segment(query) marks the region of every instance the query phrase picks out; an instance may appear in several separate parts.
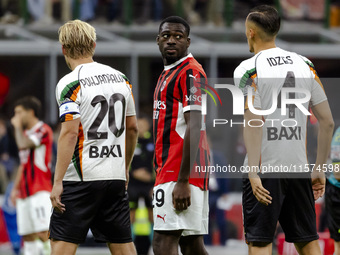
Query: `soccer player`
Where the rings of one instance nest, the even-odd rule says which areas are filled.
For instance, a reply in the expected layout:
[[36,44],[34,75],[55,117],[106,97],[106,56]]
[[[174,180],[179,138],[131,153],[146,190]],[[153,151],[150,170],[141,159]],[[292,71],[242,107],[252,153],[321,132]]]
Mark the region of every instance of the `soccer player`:
[[108,66],[92,61],[96,44],[96,35],[94,27],[85,22],[75,20],[65,23],[59,30],[59,40],[62,46],[62,51],[68,66],[72,71],[61,79],[57,85],[56,96],[59,107],[60,119],[62,123],[58,144],[57,160],[53,188],[50,197],[54,208],[50,225],[50,234],[52,254],[64,255],[75,254],[78,244],[84,242],[89,229],[91,229],[96,241],[107,243],[112,254],[132,255],[136,253],[131,237],[130,214],[127,190],[129,166],[134,152],[138,132],[133,97],[129,81],[122,73]]
[[49,227],[51,206],[49,198],[52,187],[51,176],[51,165],[52,153],[53,133],[50,127],[40,120],[41,104],[39,100],[32,96],[27,96],[18,100],[15,104],[14,110],[15,114],[11,121],[14,128],[15,139],[19,150],[20,164],[10,196],[12,202],[17,208],[17,214],[18,232],[23,238],[24,243],[23,250],[24,255],[31,255],[50,254],[50,245],[48,239],[48,231]]
[[[256,55],[242,62],[236,69],[234,73],[235,85],[244,90],[247,97],[244,115],[245,122],[244,139],[247,152],[245,163],[249,170],[248,177],[243,179],[243,210],[245,238],[248,244],[250,254],[271,254],[273,238],[278,219],[285,233],[286,241],[294,243],[299,254],[313,255],[321,253],[317,238],[314,201],[324,194],[325,186],[325,178],[322,171],[328,157],[334,124],[326,96],[313,64],[308,59],[293,52],[288,52],[275,46],[275,39],[280,27],[280,18],[277,11],[269,6],[259,6],[251,10],[245,22],[246,32],[249,50]],[[313,173],[311,177],[306,156],[306,146],[305,142],[307,117],[309,104],[319,123],[317,156]],[[267,173],[263,171],[272,171],[273,167],[283,167],[285,171],[299,171],[304,173]],[[263,115],[262,111],[274,109],[273,113]],[[299,98],[298,109],[293,103]],[[289,98],[289,104],[285,107],[285,98]],[[282,95],[283,100],[277,104],[276,97],[279,101]],[[262,112],[255,112],[261,108]]]
[[206,138],[205,126],[202,122],[201,107],[201,92],[200,88],[206,84],[206,75],[202,67],[188,51],[190,40],[189,36],[190,28],[187,22],[180,17],[172,16],[163,20],[160,25],[157,41],[164,63],[164,69],[159,78],[154,94],[153,128],[155,144],[155,151],[154,164],[156,172],[156,180],[154,190],[154,231],[153,248],[155,255],[169,254],[173,255],[178,254],[178,245],[179,243],[183,254],[207,254],[204,245],[202,235],[208,233],[208,193],[207,189],[208,179],[202,174],[201,178],[192,178],[194,166],[199,165],[208,165],[209,151]]
[[327,179],[326,183],[325,200],[326,210],[327,214],[328,226],[330,233],[331,238],[334,239],[334,255],[340,255],[340,214],[339,210],[340,206],[340,127],[338,127],[334,134],[331,145],[331,156],[333,168],[330,174]]

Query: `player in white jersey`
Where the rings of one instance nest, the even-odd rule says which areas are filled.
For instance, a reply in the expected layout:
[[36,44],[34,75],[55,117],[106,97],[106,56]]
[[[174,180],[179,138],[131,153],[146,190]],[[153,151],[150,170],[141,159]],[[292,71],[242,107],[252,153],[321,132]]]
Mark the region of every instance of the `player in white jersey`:
[[128,171],[136,143],[137,131],[134,103],[130,84],[127,78],[120,72],[108,66],[93,61],[96,37],[95,30],[92,26],[85,22],[75,20],[64,24],[59,30],[59,38],[66,62],[72,72],[62,78],[57,85],[56,94],[62,126],[58,144],[58,154],[53,188],[51,194],[51,199],[54,210],[51,217],[50,234],[52,254],[75,254],[78,244],[83,243],[90,228],[97,242],[106,242],[112,254],[137,254],[132,242],[128,199],[126,190],[128,181]]
[[[324,174],[315,170],[322,168],[328,157],[334,124],[325,93],[312,63],[306,58],[295,53],[286,51],[276,47],[275,39],[280,27],[280,18],[277,11],[269,6],[260,6],[253,9],[248,16],[246,22],[246,34],[250,51],[254,53],[254,57],[242,62],[235,70],[234,75],[235,85],[242,89],[247,97],[244,116],[245,121],[244,138],[248,154],[244,164],[250,172],[243,180],[243,211],[245,236],[249,249],[249,254],[272,254],[272,243],[278,220],[285,233],[286,241],[294,243],[299,254],[322,254],[317,241],[316,222],[314,200],[323,195],[325,186]],[[309,105],[319,121],[318,143],[316,164],[311,179],[306,154],[306,125]]]

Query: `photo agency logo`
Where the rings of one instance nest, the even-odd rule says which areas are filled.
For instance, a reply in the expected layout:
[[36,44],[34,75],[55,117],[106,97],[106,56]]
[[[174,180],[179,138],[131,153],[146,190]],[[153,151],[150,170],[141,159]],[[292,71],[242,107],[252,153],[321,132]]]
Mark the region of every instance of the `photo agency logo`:
[[[236,117],[244,115],[245,105],[252,114],[265,117],[261,119],[249,119],[246,124],[245,120],[240,122],[239,118],[232,118],[228,119],[224,118],[212,118],[212,126],[215,127],[218,125],[227,125],[231,127],[238,125],[254,127],[262,127],[265,123],[273,128],[278,125],[289,129],[294,133],[294,127],[298,127],[299,124],[296,115],[297,111],[301,111],[303,115],[310,116],[311,114],[308,109],[309,102],[311,98],[311,94],[309,90],[286,85],[288,83],[284,83],[280,90],[271,89],[271,93],[267,93],[271,98],[267,100],[271,104],[267,109],[261,109],[254,104],[254,99],[256,93],[254,87],[248,85],[243,88],[239,88],[233,84],[221,84],[217,83],[212,86],[209,86],[220,101],[221,107],[222,105],[221,97],[225,92],[225,95],[231,94],[232,98],[232,115]],[[210,92],[202,89],[206,94],[202,94],[202,115],[208,115],[208,108],[207,95],[209,95],[213,100],[216,107],[217,105],[216,100]],[[221,112],[225,112],[231,109],[222,109]],[[258,93],[256,97],[260,96]]]

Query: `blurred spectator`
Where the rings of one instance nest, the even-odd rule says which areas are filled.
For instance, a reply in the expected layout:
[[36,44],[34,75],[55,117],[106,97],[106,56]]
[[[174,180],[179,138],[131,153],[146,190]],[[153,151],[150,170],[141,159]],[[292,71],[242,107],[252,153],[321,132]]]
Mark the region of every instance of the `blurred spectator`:
[[[131,164],[130,177],[128,189],[131,213],[131,223],[135,223],[135,215],[139,199],[143,198],[148,211],[148,217],[150,222],[153,223],[152,200],[152,190],[154,182],[152,163],[154,150],[154,146],[150,130],[151,127],[149,119],[142,115],[138,120],[138,127],[139,131],[138,138],[138,142],[134,153],[134,157]],[[138,254],[147,254],[151,243],[149,236],[138,236],[137,232],[134,240]]]
[[[7,119],[4,117],[0,116],[0,162],[1,170],[0,168],[1,175],[4,179],[5,177],[4,183],[2,184],[8,184],[5,181],[10,179],[12,175],[12,174],[16,168],[18,163],[17,160],[17,149],[14,141],[12,137],[9,135],[7,125]],[[3,177],[3,172],[5,175]]]
[[48,11],[50,8],[51,4],[51,0],[27,0],[27,6],[29,13],[33,19],[33,24],[39,25],[37,24],[46,25],[52,24],[53,20],[49,15]]
[[19,13],[20,15],[19,0],[2,0],[0,3],[0,9],[1,7],[0,16],[1,14],[0,22],[1,24],[16,23],[20,18]]

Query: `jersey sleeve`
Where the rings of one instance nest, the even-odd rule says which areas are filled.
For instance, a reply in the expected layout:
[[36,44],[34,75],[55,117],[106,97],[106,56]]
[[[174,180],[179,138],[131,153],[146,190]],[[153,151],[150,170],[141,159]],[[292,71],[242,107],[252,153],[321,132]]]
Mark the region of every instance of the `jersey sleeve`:
[[80,90],[81,86],[80,87],[80,82],[77,80],[71,82],[67,82],[63,78],[58,84],[56,90],[56,98],[59,108],[59,118],[61,122],[63,122],[73,120],[81,117],[80,110],[81,94]]
[[310,70],[312,78],[313,78],[312,82],[311,95],[311,105],[314,106],[326,100],[327,100],[323,85],[320,79],[313,63],[307,58],[303,56],[299,55],[304,61],[308,66]]
[[132,116],[136,115],[134,99],[132,91],[132,85],[127,77],[122,73],[118,71],[118,73],[122,76],[126,83],[127,87],[129,91],[129,93],[127,97],[126,108],[127,106],[126,112],[126,116]]
[[244,106],[245,110],[249,108],[248,105],[248,88],[251,87],[252,89],[252,101],[254,108],[261,109],[261,103],[260,96],[256,82],[257,73],[255,68],[250,68],[249,70],[243,66],[243,62],[235,69],[234,74],[234,80],[235,86],[239,88],[243,93],[244,97]]
[[201,111],[202,105],[202,90],[205,91],[205,85],[207,84],[207,80],[206,75],[202,71],[197,69],[192,68],[185,71],[184,70],[181,74],[178,81],[179,87],[180,99],[183,105],[183,112],[194,110]]

